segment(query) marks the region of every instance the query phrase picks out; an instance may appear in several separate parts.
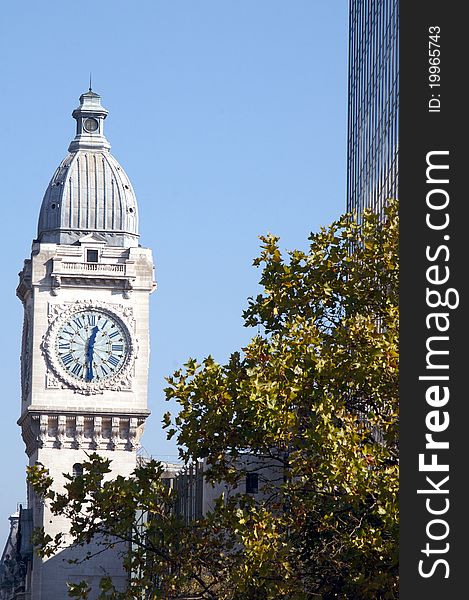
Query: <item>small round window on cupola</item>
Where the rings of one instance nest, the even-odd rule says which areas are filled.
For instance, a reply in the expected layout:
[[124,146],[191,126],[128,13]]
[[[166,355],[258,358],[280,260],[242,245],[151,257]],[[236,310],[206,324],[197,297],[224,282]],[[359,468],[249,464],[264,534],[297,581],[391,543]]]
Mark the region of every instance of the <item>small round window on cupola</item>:
[[96,132],[99,128],[99,124],[98,120],[92,117],[89,117],[83,120],[83,129],[88,133],[92,133]]

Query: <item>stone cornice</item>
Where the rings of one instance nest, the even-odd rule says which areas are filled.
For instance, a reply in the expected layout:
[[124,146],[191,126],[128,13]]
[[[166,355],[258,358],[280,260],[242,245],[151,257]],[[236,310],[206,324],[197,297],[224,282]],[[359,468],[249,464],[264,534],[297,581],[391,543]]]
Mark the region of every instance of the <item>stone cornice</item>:
[[90,414],[76,412],[56,411],[58,412],[32,411],[28,410],[22,416],[18,422],[22,429],[22,434],[26,447],[26,453],[30,456],[40,448],[71,449],[82,449],[90,452],[103,450],[122,451],[134,451],[138,449],[147,414],[134,414],[118,415],[110,413]]
[[62,414],[75,416],[83,415],[109,417],[118,415],[124,418],[129,417],[137,417],[146,418],[151,415],[151,411],[147,409],[129,409],[123,410],[120,408],[110,408],[106,409],[93,407],[69,408],[59,408],[48,405],[35,407],[29,406],[21,415],[17,422],[17,424],[21,426],[24,420],[31,416],[36,416],[46,413],[52,415]]

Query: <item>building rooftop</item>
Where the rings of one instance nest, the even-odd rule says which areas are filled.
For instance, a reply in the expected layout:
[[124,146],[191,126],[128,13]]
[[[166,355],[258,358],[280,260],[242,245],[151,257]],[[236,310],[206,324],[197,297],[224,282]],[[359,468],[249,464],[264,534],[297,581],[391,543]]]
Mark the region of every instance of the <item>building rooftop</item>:
[[76,134],[69,147],[69,153],[61,162],[48,185],[43,199],[39,217],[37,239],[41,242],[61,244],[74,244],[84,235],[95,232],[101,234],[109,245],[130,247],[138,245],[138,213],[136,197],[129,179],[118,162],[110,153],[110,145],[104,134],[104,122],[108,112],[101,104],[101,96],[90,90],[80,96],[80,105],[71,113],[77,123]]

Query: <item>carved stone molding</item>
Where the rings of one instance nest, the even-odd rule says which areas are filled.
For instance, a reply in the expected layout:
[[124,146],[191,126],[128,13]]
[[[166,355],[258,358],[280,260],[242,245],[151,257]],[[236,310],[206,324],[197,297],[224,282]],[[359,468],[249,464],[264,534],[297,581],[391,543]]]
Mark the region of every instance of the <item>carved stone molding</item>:
[[124,298],[128,298],[131,294],[136,276],[134,261],[128,260],[124,262],[93,263],[68,261],[62,256],[56,256],[52,259],[51,280],[51,295],[57,296],[61,288],[70,286],[83,288],[90,287],[94,288],[99,287],[113,288],[121,292]]
[[39,442],[39,447],[44,447],[48,437],[48,416],[46,415],[41,415],[40,417],[39,430],[39,434],[38,438]]
[[66,419],[65,415],[58,415],[57,420],[57,426],[55,430],[55,446],[58,448],[63,448],[66,440]]
[[75,420],[74,444],[74,447],[78,449],[82,447],[84,440],[84,418],[82,415],[78,415]]
[[94,418],[93,422],[93,426],[91,438],[91,448],[95,450],[100,448],[102,444],[102,417],[99,416]]
[[112,417],[111,424],[111,434],[110,445],[113,450],[117,448],[119,444],[119,437],[120,421],[119,417]]
[[46,387],[52,389],[57,389],[63,386],[56,376],[49,372],[46,375]]
[[53,322],[59,317],[65,314],[65,318],[66,318],[81,310],[94,309],[99,309],[108,310],[126,319],[127,323],[134,329],[135,324],[135,320],[133,316],[133,307],[124,305],[117,303],[109,303],[103,302],[93,299],[83,300],[69,301],[61,303],[51,302],[48,305],[48,319],[49,323]]
[[140,438],[143,432],[146,415],[132,416],[118,416],[112,415],[100,416],[77,414],[68,414],[45,413],[41,414],[29,414],[21,423],[22,433],[26,446],[27,454],[30,455],[39,448],[72,449],[83,449],[87,451],[111,450],[118,451],[136,451],[139,447]]
[[138,419],[134,418],[131,418],[129,427],[128,446],[128,450],[136,450],[138,447]]

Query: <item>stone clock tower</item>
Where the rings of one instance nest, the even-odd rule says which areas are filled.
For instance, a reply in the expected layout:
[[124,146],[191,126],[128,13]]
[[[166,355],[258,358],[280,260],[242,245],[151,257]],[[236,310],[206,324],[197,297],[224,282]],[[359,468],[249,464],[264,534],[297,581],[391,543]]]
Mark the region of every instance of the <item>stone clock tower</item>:
[[[24,307],[24,320],[21,365],[22,399],[20,424],[30,465],[40,463],[49,469],[57,490],[64,483],[63,472],[79,474],[88,453],[96,452],[112,460],[112,477],[129,475],[136,466],[136,453],[147,415],[147,379],[149,363],[149,295],[155,288],[151,250],[139,246],[137,201],[130,182],[123,169],[110,153],[110,145],[104,134],[104,124],[107,114],[99,95],[90,90],[80,96],[80,106],[71,113],[76,121],[76,135],[69,147],[69,153],[57,168],[45,193],[40,212],[37,237],[32,244],[31,258],[25,261],[17,291]],[[115,554],[107,552],[95,559],[76,564],[67,563],[87,550],[68,548],[48,560],[34,557],[28,568],[26,588],[32,600],[64,600],[68,597],[66,582],[87,579],[94,588],[105,571],[125,587],[125,578]],[[68,532],[68,522],[51,516],[48,507],[29,491],[29,501],[34,527],[42,526],[52,537],[59,532]]]

